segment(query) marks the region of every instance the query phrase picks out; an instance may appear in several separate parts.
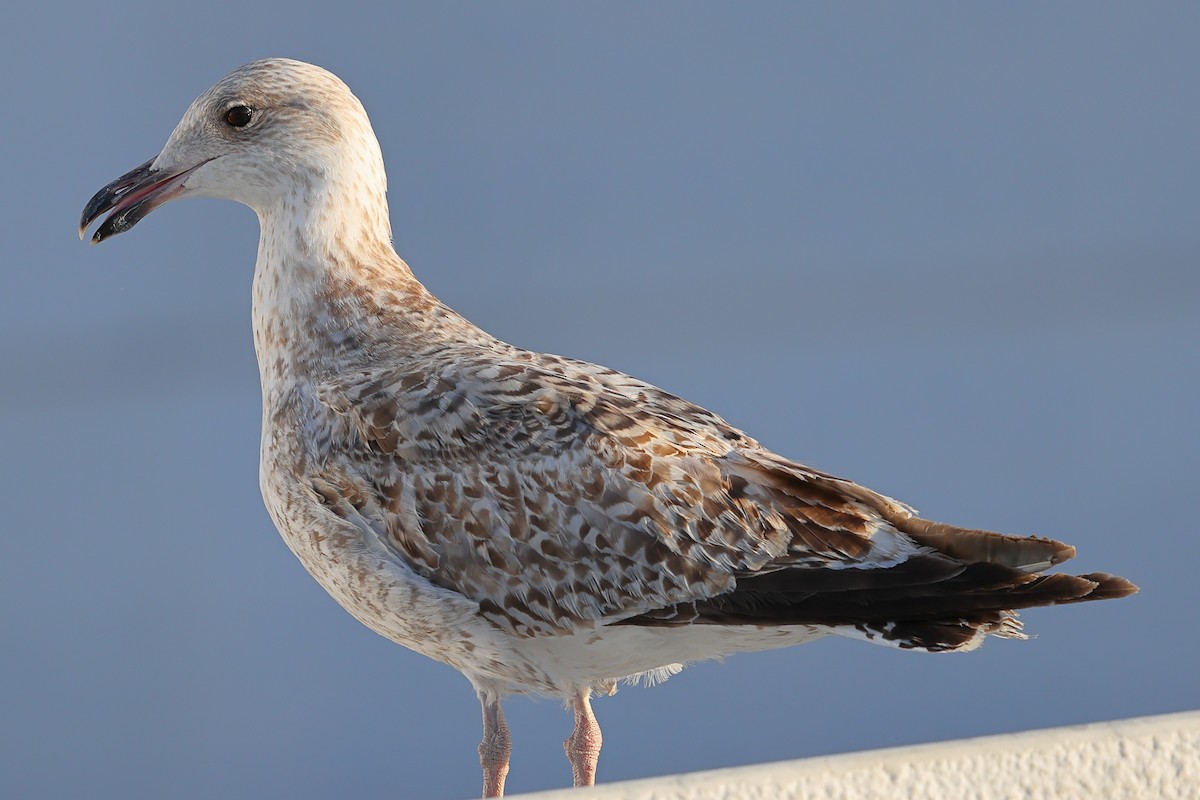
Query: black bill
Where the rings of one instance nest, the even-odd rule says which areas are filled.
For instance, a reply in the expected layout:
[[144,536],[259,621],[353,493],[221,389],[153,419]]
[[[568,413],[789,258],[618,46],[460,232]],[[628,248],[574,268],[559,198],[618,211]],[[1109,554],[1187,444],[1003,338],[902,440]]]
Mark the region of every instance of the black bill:
[[92,236],[91,243],[96,244],[110,237],[128,230],[154,209],[176,196],[182,191],[185,178],[206,161],[178,173],[151,169],[154,157],[116,179],[97,192],[86,205],[81,216],[79,234],[82,239],[93,222],[108,211],[113,211]]

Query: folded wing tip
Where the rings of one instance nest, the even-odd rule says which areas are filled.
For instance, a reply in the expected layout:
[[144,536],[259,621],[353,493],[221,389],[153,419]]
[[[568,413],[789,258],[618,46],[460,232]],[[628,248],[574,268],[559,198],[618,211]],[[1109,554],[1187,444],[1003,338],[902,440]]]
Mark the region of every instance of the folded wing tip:
[[1139,592],[1140,588],[1130,581],[1122,577],[1106,573],[1092,573],[1080,576],[1096,583],[1096,587],[1085,598],[1089,600],[1098,599],[1114,599],[1129,596]]

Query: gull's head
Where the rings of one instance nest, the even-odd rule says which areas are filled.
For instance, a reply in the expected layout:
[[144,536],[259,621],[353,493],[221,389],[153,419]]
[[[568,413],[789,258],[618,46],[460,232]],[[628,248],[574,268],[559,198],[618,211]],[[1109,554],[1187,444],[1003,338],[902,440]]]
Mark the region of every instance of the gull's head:
[[230,199],[252,207],[262,219],[274,215],[301,217],[309,207],[335,209],[353,205],[383,218],[375,222],[386,227],[386,180],[378,144],[361,103],[336,75],[313,65],[288,59],[265,59],[239,67],[197,98],[188,109],[158,155],[100,189],[84,208],[80,224],[80,238],[104,212],[111,212],[92,237],[93,244],[130,229],[153,209],[172,199],[190,195]]

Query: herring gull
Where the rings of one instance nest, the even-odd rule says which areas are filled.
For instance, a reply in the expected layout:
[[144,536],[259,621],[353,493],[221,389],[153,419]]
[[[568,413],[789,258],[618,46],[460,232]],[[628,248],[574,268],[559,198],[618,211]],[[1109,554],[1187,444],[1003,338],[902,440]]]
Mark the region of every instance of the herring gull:
[[383,636],[462,671],[482,704],[483,739],[479,749],[485,796],[502,795],[512,746],[500,699],[515,692],[560,697],[574,709],[574,730],[564,744],[576,785],[592,785],[602,738],[589,699],[625,680],[662,681],[688,662],[803,643],[830,634],[926,652],[969,651],[990,635],[1021,637],[1015,609],[1128,595],[1137,587],[1112,574],[1043,574],[1075,553],[1071,546],[1045,538],[1011,536],[926,521],[894,499],[779,456],[703,408],[607,367],[517,348],[486,333],[431,296],[392,248],[382,153],[362,104],[336,75],[295,60],[267,58],[231,72],[192,103],[158,155],[99,190],[82,213],[80,235],[106,211],[93,243],[125,231],[167,200],[190,195],[234,199],[257,212],[261,231],[253,284],[253,333],[261,376],[263,407],[260,482],[265,505],[287,544],[311,575],[354,617]]

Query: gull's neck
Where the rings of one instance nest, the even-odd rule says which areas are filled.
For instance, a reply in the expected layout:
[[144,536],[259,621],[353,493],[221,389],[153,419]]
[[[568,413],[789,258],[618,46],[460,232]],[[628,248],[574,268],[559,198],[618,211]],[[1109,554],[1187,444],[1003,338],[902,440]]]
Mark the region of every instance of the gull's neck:
[[315,374],[332,374],[377,366],[380,354],[398,358],[429,345],[429,340],[455,335],[453,329],[468,324],[440,304],[415,278],[393,248],[384,187],[353,180],[349,186],[325,183],[319,190],[295,191],[272,207],[258,210],[261,229],[253,292],[254,337],[264,389],[282,389]]

